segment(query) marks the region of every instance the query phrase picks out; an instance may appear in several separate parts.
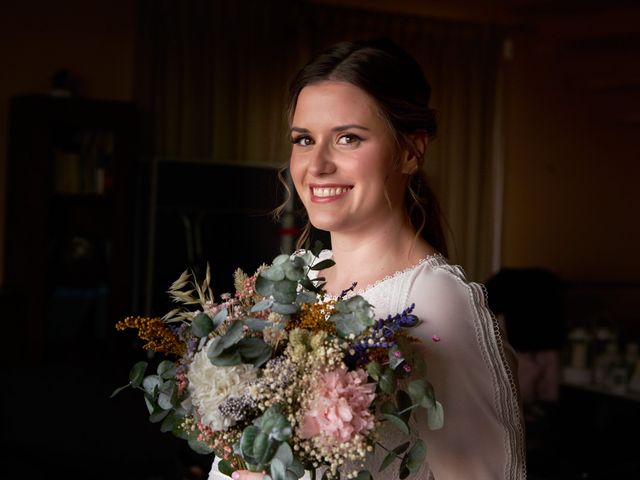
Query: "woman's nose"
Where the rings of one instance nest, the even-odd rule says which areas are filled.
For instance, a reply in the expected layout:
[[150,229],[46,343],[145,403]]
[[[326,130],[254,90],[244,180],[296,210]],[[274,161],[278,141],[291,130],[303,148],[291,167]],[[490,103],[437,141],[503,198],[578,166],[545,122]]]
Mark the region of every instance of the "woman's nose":
[[319,176],[333,173],[336,169],[336,165],[334,161],[333,154],[329,146],[325,144],[318,144],[312,153],[312,157],[309,164],[309,172],[315,176]]

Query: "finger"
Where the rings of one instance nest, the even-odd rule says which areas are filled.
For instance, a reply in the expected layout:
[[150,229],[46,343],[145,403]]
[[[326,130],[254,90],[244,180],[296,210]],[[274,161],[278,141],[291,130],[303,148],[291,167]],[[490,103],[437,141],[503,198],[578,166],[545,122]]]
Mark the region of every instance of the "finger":
[[252,472],[245,470],[238,470],[232,473],[232,478],[235,480],[263,480],[264,476],[264,473],[260,473]]

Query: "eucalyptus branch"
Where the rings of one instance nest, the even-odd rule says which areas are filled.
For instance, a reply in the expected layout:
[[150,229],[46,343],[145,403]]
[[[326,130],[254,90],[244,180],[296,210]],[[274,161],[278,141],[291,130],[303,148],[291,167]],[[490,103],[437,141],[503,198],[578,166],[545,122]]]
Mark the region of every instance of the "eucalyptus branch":
[[397,412],[396,414],[399,416],[406,412],[410,411],[418,407],[420,405],[416,404],[412,404],[412,405],[402,410]]

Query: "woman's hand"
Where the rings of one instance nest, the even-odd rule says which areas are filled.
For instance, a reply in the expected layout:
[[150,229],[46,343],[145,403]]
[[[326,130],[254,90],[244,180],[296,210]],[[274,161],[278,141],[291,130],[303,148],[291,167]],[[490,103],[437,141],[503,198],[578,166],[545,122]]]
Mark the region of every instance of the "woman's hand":
[[232,477],[235,480],[263,480],[265,474],[257,472],[251,472],[247,470],[238,470],[233,472]]

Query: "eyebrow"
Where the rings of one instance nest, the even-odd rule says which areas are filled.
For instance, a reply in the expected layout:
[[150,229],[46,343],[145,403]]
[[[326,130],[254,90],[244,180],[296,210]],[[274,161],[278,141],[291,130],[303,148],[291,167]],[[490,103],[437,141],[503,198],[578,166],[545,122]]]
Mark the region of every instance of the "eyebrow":
[[[370,129],[364,126],[357,124],[348,124],[344,125],[340,125],[332,128],[331,131],[334,132],[338,132],[351,129],[359,129],[369,131]],[[310,130],[304,128],[292,126],[291,129],[292,132],[305,133],[310,133]]]

